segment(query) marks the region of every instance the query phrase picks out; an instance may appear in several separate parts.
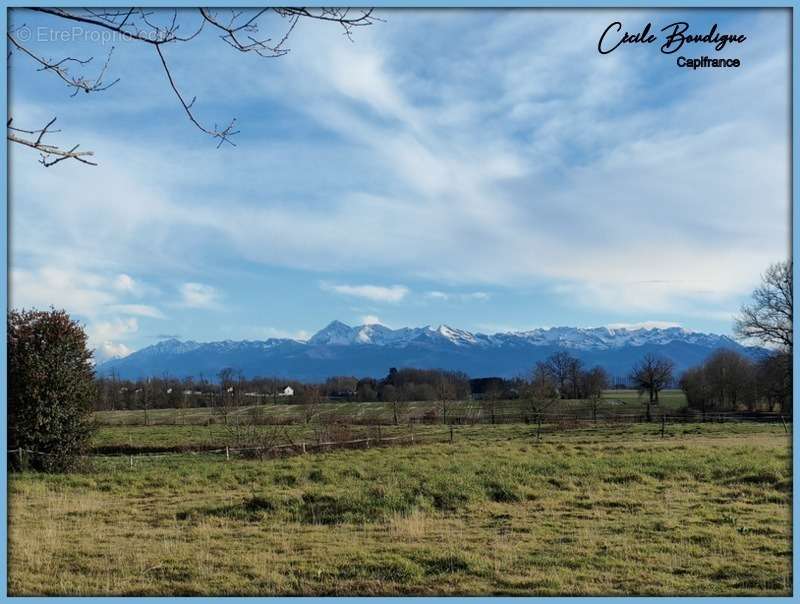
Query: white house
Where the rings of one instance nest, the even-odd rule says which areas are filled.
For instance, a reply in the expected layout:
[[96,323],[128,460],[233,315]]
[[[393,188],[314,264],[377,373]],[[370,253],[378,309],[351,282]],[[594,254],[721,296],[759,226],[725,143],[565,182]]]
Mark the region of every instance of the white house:
[[292,396],[294,395],[294,391],[292,387],[291,386],[287,386],[287,387],[278,393],[278,396]]

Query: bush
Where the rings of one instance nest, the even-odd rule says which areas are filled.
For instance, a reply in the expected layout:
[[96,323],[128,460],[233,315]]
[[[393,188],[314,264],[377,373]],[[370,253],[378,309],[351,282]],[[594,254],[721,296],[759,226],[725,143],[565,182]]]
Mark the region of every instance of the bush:
[[79,455],[85,451],[93,429],[90,417],[95,388],[92,353],[87,347],[87,337],[82,327],[63,311],[19,311],[11,310],[7,319],[8,349],[8,433],[9,449],[33,451],[11,456],[9,467],[19,469],[24,465],[40,471],[55,472],[65,471],[73,468]]

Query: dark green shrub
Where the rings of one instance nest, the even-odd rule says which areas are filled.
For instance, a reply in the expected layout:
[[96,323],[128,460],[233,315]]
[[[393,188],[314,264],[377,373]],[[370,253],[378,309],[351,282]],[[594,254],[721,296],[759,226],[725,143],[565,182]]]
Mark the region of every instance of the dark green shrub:
[[9,468],[30,467],[39,471],[58,472],[73,469],[80,455],[85,451],[93,429],[90,419],[92,402],[95,395],[94,371],[91,352],[87,347],[87,337],[82,327],[64,311],[19,311],[11,310],[7,317],[8,357],[8,447],[14,452],[10,455]]

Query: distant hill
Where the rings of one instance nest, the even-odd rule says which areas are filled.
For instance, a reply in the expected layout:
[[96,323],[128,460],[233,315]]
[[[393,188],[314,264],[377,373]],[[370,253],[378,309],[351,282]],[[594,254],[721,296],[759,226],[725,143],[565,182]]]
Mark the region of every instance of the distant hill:
[[351,326],[334,321],[306,341],[287,339],[271,339],[263,341],[227,341],[203,343],[170,339],[142,349],[123,358],[109,360],[98,367],[98,375],[110,375],[113,371],[121,378],[131,379],[168,374],[175,377],[200,376],[213,380],[222,368],[231,367],[242,371],[246,377],[274,376],[313,382],[337,375],[350,375],[358,377],[383,377],[391,367],[437,368],[462,371],[473,377],[489,376],[512,377],[527,375],[534,364],[559,350],[566,350],[583,361],[586,366],[601,365],[612,376],[627,377],[633,364],[647,353],[654,353],[670,358],[676,364],[677,374],[701,362],[718,349],[733,349],[750,356],[762,355],[763,349],[744,347],[727,336],[689,331],[681,328],[624,329],[559,327],[489,335],[465,331],[447,326],[393,329],[378,324]]

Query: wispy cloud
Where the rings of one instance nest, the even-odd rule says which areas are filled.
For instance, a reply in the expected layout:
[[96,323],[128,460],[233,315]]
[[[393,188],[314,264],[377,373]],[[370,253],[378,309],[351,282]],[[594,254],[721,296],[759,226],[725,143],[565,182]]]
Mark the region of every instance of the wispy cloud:
[[12,269],[11,307],[45,309],[51,306],[65,310],[85,322],[90,347],[96,349],[96,360],[101,361],[111,357],[129,353],[132,349],[123,342],[137,336],[139,329],[138,317],[157,319],[166,318],[160,309],[153,305],[129,302],[131,298],[137,298],[139,292],[153,289],[137,283],[127,275],[108,275],[67,265],[42,267],[38,269]]
[[97,364],[104,362],[113,358],[121,358],[129,355],[134,351],[123,343],[116,343],[109,341],[103,341],[94,348],[94,359]]
[[131,351],[130,347],[119,341],[139,332],[139,325],[136,318],[132,317],[125,319],[115,319],[111,321],[100,321],[91,323],[87,327],[87,333],[95,351],[95,362],[100,363],[112,358],[127,356]]
[[287,330],[270,326],[259,326],[247,329],[248,337],[261,339],[262,338],[292,339],[297,340],[304,341],[310,338],[312,334],[308,331],[303,329],[294,331]]
[[109,306],[109,310],[113,312],[157,319],[166,319],[166,317],[161,310],[153,306],[142,304],[118,304]]
[[123,273],[118,275],[114,280],[113,284],[114,288],[120,291],[125,292],[134,292],[136,289],[136,283],[132,277],[128,275]]
[[215,309],[219,307],[221,295],[213,286],[201,283],[192,282],[182,283],[179,289],[181,297],[180,304],[185,307],[201,309]]
[[[176,294],[184,308],[220,308],[220,296],[207,257],[225,258],[226,270],[244,267],[305,278],[306,290],[289,285],[277,294],[293,301],[282,309],[287,317],[301,307],[318,321],[330,320],[326,305],[307,306],[305,296],[324,278],[323,291],[383,303],[419,300],[482,301],[499,285],[505,294],[491,298],[495,320],[524,323],[525,317],[506,317],[505,299],[514,297],[524,307],[542,291],[554,308],[640,317],[729,317],[769,263],[789,256],[789,43],[786,11],[726,13],[724,18],[746,20],[750,39],[740,49],[746,69],[714,71],[692,79],[664,57],[622,51],[603,57],[596,52],[597,37],[612,13],[601,11],[386,11],[387,22],[360,31],[351,45],[333,28],[309,22],[287,56],[256,73],[238,57],[217,52],[217,40],[197,40],[196,52],[212,57],[201,76],[182,63],[174,67],[181,82],[201,99],[235,100],[244,113],[240,146],[220,152],[198,144],[190,125],[182,124],[171,137],[178,108],[166,89],[135,96],[149,79],[148,69],[135,69],[121,82],[138,102],[82,100],[49,100],[45,108],[34,101],[42,73],[12,69],[10,106],[17,123],[34,123],[53,112],[72,126],[69,134],[103,158],[98,171],[65,163],[44,171],[23,148],[11,146],[11,230],[26,236],[12,237],[11,297],[15,304],[47,301],[94,317],[113,310],[149,319],[171,302],[145,290],[148,271],[169,284],[191,279]],[[669,16],[662,11],[613,11],[629,27]],[[274,110],[282,116],[279,136],[263,115]],[[147,59],[127,53],[132,65]],[[162,153],[152,154],[155,135]],[[358,312],[385,314],[382,307]]]
[[324,282],[319,285],[322,290],[342,295],[361,298],[376,302],[389,302],[394,303],[402,301],[409,293],[409,289],[402,285],[383,286],[366,284],[360,285],[334,284]]
[[489,293],[480,291],[463,293],[465,292],[449,293],[435,290],[433,291],[426,292],[425,297],[432,300],[449,301],[459,301],[463,302],[472,301],[484,301],[489,300],[491,296]]

